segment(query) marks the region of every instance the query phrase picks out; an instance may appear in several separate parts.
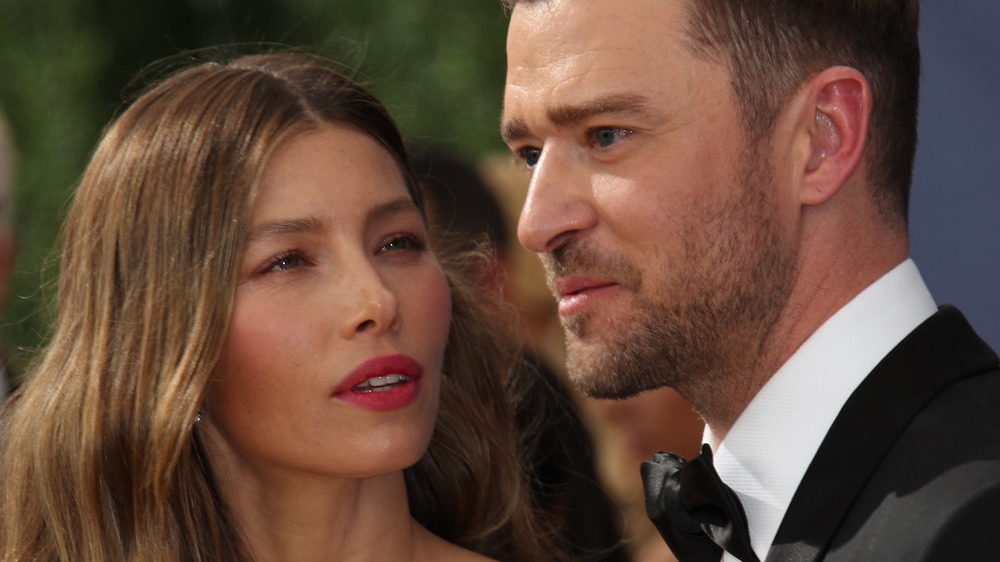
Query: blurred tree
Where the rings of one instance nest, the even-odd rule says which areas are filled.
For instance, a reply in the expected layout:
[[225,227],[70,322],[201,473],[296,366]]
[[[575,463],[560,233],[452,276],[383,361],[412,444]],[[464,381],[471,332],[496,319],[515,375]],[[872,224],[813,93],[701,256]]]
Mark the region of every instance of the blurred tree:
[[46,333],[49,317],[42,308],[43,296],[42,284],[53,279],[44,265],[61,220],[68,190],[79,174],[105,117],[99,102],[101,73],[109,60],[105,41],[100,38],[98,29],[90,23],[89,6],[85,0],[40,1],[36,0],[5,0],[0,5],[0,102],[6,110],[19,152],[15,190],[14,219],[18,242],[18,257],[11,299],[4,313],[1,337],[5,347],[5,356],[17,371],[25,355],[12,353],[15,348],[33,348]]
[[24,350],[12,360],[17,369],[48,333],[57,263],[51,250],[74,186],[101,131],[137,85],[128,86],[142,70],[157,61],[189,50],[223,44],[272,43],[318,47],[354,68],[385,101],[411,139],[450,143],[458,153],[472,158],[502,148],[497,132],[504,75],[504,39],[507,17],[498,0],[372,0],[365,2],[341,0],[18,0],[0,1],[0,103],[8,113],[20,152],[16,194],[15,224],[19,239],[19,254],[13,296],[0,324],[0,339],[7,348]]

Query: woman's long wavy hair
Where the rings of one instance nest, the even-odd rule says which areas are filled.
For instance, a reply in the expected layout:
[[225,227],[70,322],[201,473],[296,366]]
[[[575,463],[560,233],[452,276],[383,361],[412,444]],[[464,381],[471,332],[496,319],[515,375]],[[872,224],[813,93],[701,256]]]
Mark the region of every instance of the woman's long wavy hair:
[[[0,443],[0,551],[3,561],[241,561],[251,559],[219,496],[193,424],[227,334],[246,229],[258,185],[270,155],[290,136],[328,124],[354,128],[379,142],[396,161],[418,206],[423,206],[398,129],[380,101],[321,57],[288,52],[242,57],[227,63],[202,63],[176,73],[144,93],[106,131],[83,175],[63,229],[56,322],[51,340],[29,370],[25,383],[3,412]],[[454,316],[446,355],[437,428],[426,456],[406,473],[411,512],[422,525],[445,539],[495,558],[527,561],[553,558],[533,513],[512,430],[509,375],[517,360],[509,340],[490,328],[476,292],[447,264],[452,287]]]

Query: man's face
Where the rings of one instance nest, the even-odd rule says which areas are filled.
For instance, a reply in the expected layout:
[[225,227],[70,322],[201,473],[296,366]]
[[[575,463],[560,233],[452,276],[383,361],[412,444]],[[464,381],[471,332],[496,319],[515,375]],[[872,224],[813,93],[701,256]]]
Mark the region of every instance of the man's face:
[[794,214],[785,190],[772,176],[769,145],[748,146],[725,67],[693,56],[685,47],[683,0],[552,0],[518,5],[513,11],[509,31],[503,133],[509,147],[531,167],[531,183],[518,228],[519,241],[542,257],[565,330],[570,374],[583,391],[598,397],[622,397],[665,384],[686,391],[715,388],[720,377],[739,377],[733,369],[756,357],[786,301],[794,275],[795,256],[789,233]]

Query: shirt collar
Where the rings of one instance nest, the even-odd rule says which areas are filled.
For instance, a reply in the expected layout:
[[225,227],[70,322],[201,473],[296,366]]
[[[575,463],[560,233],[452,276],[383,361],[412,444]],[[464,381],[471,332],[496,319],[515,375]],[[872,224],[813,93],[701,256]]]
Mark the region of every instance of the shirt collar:
[[815,331],[761,389],[737,420],[721,443],[717,443],[707,428],[703,439],[713,447],[715,463],[720,476],[737,494],[742,502],[749,522],[753,547],[760,558],[764,559],[795,491],[827,432],[846,401],[871,370],[911,331],[936,312],[936,306],[913,261],[907,259],[856,296]]

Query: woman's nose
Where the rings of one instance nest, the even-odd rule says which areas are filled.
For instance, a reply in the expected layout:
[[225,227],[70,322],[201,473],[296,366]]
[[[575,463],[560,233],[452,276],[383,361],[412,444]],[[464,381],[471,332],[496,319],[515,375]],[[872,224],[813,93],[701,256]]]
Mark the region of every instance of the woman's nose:
[[340,328],[342,337],[349,339],[362,335],[375,335],[398,329],[400,320],[398,299],[395,294],[384,282],[379,273],[372,268],[365,272],[360,272],[354,281],[358,290],[352,291],[346,298],[353,300],[346,307],[350,312]]

